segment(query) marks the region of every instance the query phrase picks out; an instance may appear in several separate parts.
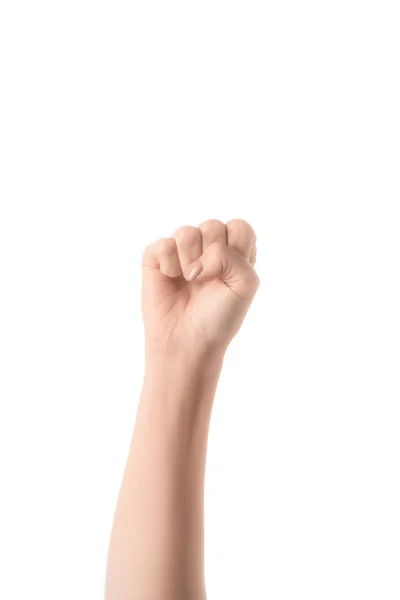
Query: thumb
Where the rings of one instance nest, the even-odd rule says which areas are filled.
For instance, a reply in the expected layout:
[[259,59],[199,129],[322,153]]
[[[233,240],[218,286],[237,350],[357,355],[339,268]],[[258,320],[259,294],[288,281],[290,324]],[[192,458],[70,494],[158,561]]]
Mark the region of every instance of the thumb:
[[218,242],[213,242],[205,251],[199,259],[190,264],[184,272],[184,276],[187,281],[203,282],[219,278],[237,295],[243,299],[253,296],[257,289],[260,282],[257,274],[252,266],[246,258],[233,248],[225,244]]

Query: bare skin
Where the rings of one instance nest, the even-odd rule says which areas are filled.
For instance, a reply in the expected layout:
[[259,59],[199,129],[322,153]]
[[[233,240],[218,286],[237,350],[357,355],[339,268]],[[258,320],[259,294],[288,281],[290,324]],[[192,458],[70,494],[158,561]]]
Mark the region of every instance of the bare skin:
[[[145,328],[145,373],[135,424],[116,508],[110,540],[106,575],[105,600],[206,600],[204,572],[204,481],[208,433],[213,402],[226,351],[231,341],[239,330],[260,283],[254,268],[256,257],[256,234],[246,221],[235,219],[225,224],[216,220],[207,220],[198,227],[185,226],[178,229],[172,237],[158,240],[147,247],[143,254],[142,312]],[[194,280],[194,267],[200,267],[200,272]]]

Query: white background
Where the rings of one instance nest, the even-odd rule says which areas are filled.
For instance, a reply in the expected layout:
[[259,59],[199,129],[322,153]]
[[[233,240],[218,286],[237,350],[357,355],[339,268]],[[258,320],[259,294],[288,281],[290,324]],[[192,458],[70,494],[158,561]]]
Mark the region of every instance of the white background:
[[245,324],[229,349],[217,393],[210,432],[206,488],[206,573],[209,599],[317,600],[396,599],[400,598],[400,322],[399,249],[400,151],[400,26],[397,1],[271,2],[35,1],[2,0],[0,11],[0,288],[1,399],[0,596],[8,600],[96,600],[102,598],[108,538],[142,382],[143,334],[140,307],[140,254],[147,243],[185,224],[195,225],[208,218],[248,220],[258,232],[258,271],[262,283]]

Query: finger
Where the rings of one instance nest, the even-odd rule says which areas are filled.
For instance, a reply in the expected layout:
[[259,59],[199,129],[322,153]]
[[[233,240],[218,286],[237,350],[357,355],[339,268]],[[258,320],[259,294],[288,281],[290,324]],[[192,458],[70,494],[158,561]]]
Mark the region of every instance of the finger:
[[176,241],[177,250],[182,270],[185,270],[190,264],[201,256],[202,252],[202,239],[200,230],[196,227],[186,225],[181,227],[175,232],[174,237]]
[[196,281],[200,282],[219,278],[237,295],[244,299],[254,294],[259,284],[259,280],[258,275],[245,257],[230,246],[215,242],[208,247],[204,254],[184,271],[184,277],[189,281]]
[[256,235],[254,230],[249,223],[241,219],[233,219],[226,223],[227,237],[227,241],[228,245],[244,256],[248,261],[250,258],[251,250],[256,241]]
[[142,266],[147,267],[152,267],[160,270],[165,275],[169,277],[176,277],[182,274],[182,271],[177,250],[176,242],[174,238],[161,238],[148,245],[143,253]]
[[256,262],[257,254],[257,248],[256,244],[254,244],[251,249],[249,261],[253,268]]
[[227,244],[227,233],[225,224],[221,221],[215,219],[211,219],[205,221],[199,225],[199,227],[202,237],[202,255],[208,247],[214,242],[218,242],[222,244]]

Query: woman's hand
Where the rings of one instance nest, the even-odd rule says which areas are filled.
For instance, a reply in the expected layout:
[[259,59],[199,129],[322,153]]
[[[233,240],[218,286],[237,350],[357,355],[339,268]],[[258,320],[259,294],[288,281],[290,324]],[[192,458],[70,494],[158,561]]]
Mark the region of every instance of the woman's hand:
[[[173,237],[159,240],[147,247],[143,255],[143,286],[142,305],[145,327],[146,349],[145,375],[132,438],[113,523],[107,565],[106,600],[124,599],[205,600],[207,596],[204,575],[204,483],[208,432],[214,398],[226,348],[239,329],[259,285],[259,279],[253,268],[256,254],[256,236],[250,225],[243,220],[233,220],[226,224],[215,220],[207,220],[198,227],[180,227]],[[193,281],[192,272],[196,266],[202,269]]]
[[256,235],[252,227],[244,220],[234,219],[225,224],[217,220],[207,220],[198,227],[186,226],[180,227],[172,237],[162,238],[149,245],[144,251],[142,263],[143,270],[142,309],[145,327],[146,347],[147,352],[173,356],[193,353],[202,355],[211,352],[223,353],[239,329],[258,288],[260,281],[253,267],[256,259]]

